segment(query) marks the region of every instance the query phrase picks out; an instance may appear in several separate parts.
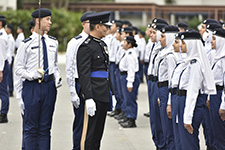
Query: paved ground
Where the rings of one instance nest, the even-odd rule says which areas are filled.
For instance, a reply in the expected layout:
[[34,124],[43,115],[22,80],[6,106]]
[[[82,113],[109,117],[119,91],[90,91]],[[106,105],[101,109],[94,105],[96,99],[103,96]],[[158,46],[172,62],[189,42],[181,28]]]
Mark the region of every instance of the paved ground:
[[[149,122],[149,118],[144,117],[143,114],[148,111],[147,90],[146,84],[141,84],[139,89],[138,104],[138,111],[137,128],[131,129],[124,129],[120,127],[115,119],[108,117],[106,123],[105,130],[102,142],[101,150],[154,150],[155,148],[151,138],[150,127]],[[72,146],[72,125],[73,117],[72,106],[70,102],[70,98],[65,76],[65,65],[60,63],[60,67],[63,78],[63,85],[58,91],[58,95],[57,102],[55,108],[52,131],[52,138],[51,142],[52,150],[71,150]],[[10,99],[10,108],[8,116],[10,122],[6,124],[0,124],[0,150],[20,150],[21,144],[21,124],[21,117],[17,103],[15,97]],[[200,138],[201,150],[205,149],[203,137],[202,133],[202,129],[200,129]],[[61,62],[65,62],[64,57],[60,57]]]

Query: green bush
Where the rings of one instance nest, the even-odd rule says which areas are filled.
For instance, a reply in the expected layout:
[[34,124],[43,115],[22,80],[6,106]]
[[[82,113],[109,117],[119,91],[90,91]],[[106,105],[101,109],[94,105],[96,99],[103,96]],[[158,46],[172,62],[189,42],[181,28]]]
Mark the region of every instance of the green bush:
[[198,30],[197,27],[198,25],[202,23],[202,20],[199,20],[195,15],[195,17],[191,19],[188,23],[190,29],[193,29]]
[[[79,34],[82,30],[82,26],[80,22],[80,18],[82,14],[83,13],[72,12],[70,11],[54,9],[53,11],[52,9],[52,24],[51,29],[48,34],[55,37],[59,40],[59,51],[63,52],[64,51],[66,50],[66,46],[68,41],[74,36]],[[10,10],[5,12],[0,12],[1,15],[5,15],[7,19],[7,24],[11,24],[14,25],[14,35],[15,39],[17,35],[16,30],[18,25],[23,25],[25,29],[24,33],[26,38],[30,36],[30,32],[28,28],[29,27],[28,22],[32,19],[31,14],[33,12],[33,8],[32,10],[20,10],[14,11]]]

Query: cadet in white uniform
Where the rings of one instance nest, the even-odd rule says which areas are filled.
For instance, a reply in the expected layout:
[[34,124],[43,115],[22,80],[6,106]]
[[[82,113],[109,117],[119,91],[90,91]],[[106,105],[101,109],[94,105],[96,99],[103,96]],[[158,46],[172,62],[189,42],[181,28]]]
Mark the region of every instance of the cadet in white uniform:
[[8,65],[7,54],[8,54],[7,49],[8,37],[6,32],[5,31],[4,27],[6,24],[6,20],[5,16],[0,15],[0,92],[1,106],[0,123],[7,123],[8,121],[7,115],[9,108],[9,97],[7,88],[8,82],[9,64]]
[[221,28],[218,28],[214,29],[214,34],[211,41],[212,45],[212,49],[216,49],[215,54],[214,60],[212,66],[212,70],[216,87],[217,93],[216,95],[211,95],[210,98],[210,112],[212,127],[210,131],[211,131],[214,136],[212,140],[212,144],[211,146],[213,150],[220,150],[225,149],[225,125],[224,120],[220,116],[221,113],[224,113],[225,109],[224,104],[223,106],[224,100],[224,92],[223,94],[225,79],[225,50],[225,30]]
[[25,38],[23,31],[24,31],[24,27],[21,25],[17,27],[17,33],[18,35],[16,39],[16,48],[18,49],[20,45]]
[[210,94],[215,94],[216,92],[212,73],[210,69],[210,65],[202,44],[201,39],[201,35],[196,31],[191,31],[187,32],[182,32],[181,35],[182,42],[181,47],[182,51],[187,51],[187,56],[184,63],[184,68],[181,73],[179,78],[178,85],[178,89],[177,95],[179,96],[178,103],[178,124],[181,142],[181,146],[182,150],[199,149],[199,141],[198,137],[200,124],[201,124],[204,117],[205,111],[205,100],[201,93]]
[[[24,80],[23,85],[18,85],[16,91],[18,91],[18,99],[20,96],[20,108],[24,108],[23,124],[24,134],[24,138],[25,148],[29,150],[34,149],[50,149],[50,132],[52,123],[52,119],[56,98],[57,92],[56,88],[61,85],[61,81],[57,63],[58,63],[57,57],[58,53],[58,41],[53,37],[44,34],[45,32],[50,30],[51,22],[51,11],[47,9],[42,8],[40,9],[41,35],[38,34],[39,26],[39,10],[37,9],[31,14],[35,21],[35,28],[33,34],[27,39],[22,42],[17,52],[17,55],[15,61],[15,75]],[[40,36],[40,46],[39,44],[39,37]],[[38,59],[39,53],[40,55],[40,59]],[[39,52],[39,45],[41,50]]]
[[8,84],[9,96],[13,96],[13,70],[14,56],[15,44],[15,40],[12,34],[13,32],[13,25],[9,25],[11,24],[7,25],[6,26],[6,31],[8,35],[8,51],[7,49],[8,55],[8,60],[10,68],[10,70],[8,78]]
[[122,122],[121,121],[121,126],[125,128],[129,128],[136,127],[136,125],[135,121],[137,118],[137,110],[138,108],[136,100],[137,98],[138,88],[140,83],[140,79],[138,74],[137,73],[139,69],[138,66],[138,59],[134,50],[133,47],[137,47],[136,41],[135,40],[133,36],[132,36],[125,37],[125,38],[123,46],[124,50],[126,50],[125,54],[122,58],[120,62],[119,66],[121,77],[120,76],[121,81],[122,91],[124,98],[125,103],[126,101],[126,110],[125,115],[127,119]]
[[86,16],[94,13],[96,13],[92,11],[88,11],[83,14],[80,19],[81,22],[83,27],[83,31],[77,36],[76,36],[70,40],[67,46],[66,57],[66,70],[67,82],[69,87],[71,99],[71,101],[73,105],[74,114],[73,129],[73,150],[80,150],[80,144],[82,131],[83,121],[84,113],[83,115],[84,110],[84,106],[81,100],[79,99],[82,98],[78,95],[80,91],[80,85],[78,80],[77,65],[77,58],[76,60],[77,52],[79,47],[89,35],[90,31],[89,21]]

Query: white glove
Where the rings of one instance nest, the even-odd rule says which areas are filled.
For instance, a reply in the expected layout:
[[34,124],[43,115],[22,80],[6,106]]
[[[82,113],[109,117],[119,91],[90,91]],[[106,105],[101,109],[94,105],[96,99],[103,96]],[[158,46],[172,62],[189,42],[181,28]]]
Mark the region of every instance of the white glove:
[[87,114],[92,117],[93,116],[95,115],[96,107],[96,105],[93,99],[88,99],[85,101],[87,112]]
[[55,79],[55,84],[56,88],[58,88],[62,86],[62,78],[60,77]]
[[25,111],[24,103],[22,99],[23,98],[17,98],[17,101],[22,115],[24,115],[24,109]]
[[116,102],[116,100],[115,95],[112,95],[112,98],[113,108],[115,108],[117,100]]
[[75,108],[79,108],[80,102],[80,100],[77,94],[75,93],[71,93],[71,101]]

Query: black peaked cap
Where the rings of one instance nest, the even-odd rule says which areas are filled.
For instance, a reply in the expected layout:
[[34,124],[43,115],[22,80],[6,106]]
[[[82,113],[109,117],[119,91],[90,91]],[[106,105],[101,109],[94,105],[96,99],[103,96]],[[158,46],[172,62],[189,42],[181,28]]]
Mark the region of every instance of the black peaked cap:
[[221,37],[225,38],[225,30],[221,28],[215,28],[213,34]]
[[219,24],[215,23],[211,23],[207,25],[206,28],[211,31],[214,31],[215,28],[221,28],[223,27]]
[[201,39],[201,36],[199,32],[194,30],[190,30],[192,31],[182,32],[181,33],[181,40],[187,39],[185,40],[192,39]]
[[159,23],[167,25],[169,25],[166,20],[165,20],[161,18],[154,18],[152,21],[152,23],[158,24]]
[[178,27],[171,25],[163,27],[160,31],[163,33],[174,33],[179,32],[179,31]]
[[[46,17],[47,16],[51,16],[52,14],[50,10],[45,8],[40,8],[40,18]],[[30,15],[34,18],[39,18],[39,9],[37,9]]]
[[202,23],[207,25],[211,23],[215,23],[220,24],[217,20],[213,19],[206,19],[203,21],[204,22]]
[[91,14],[97,13],[94,11],[88,11],[84,13],[83,14],[80,18],[81,23],[82,22],[88,20],[87,16]]
[[126,39],[126,41],[131,43],[133,47],[137,47],[136,41],[133,36],[128,36],[124,38],[125,41]]
[[100,12],[88,15],[87,14],[87,18],[90,22],[90,24],[103,24],[109,22],[109,17],[111,13],[110,11],[103,11],[105,12]]

